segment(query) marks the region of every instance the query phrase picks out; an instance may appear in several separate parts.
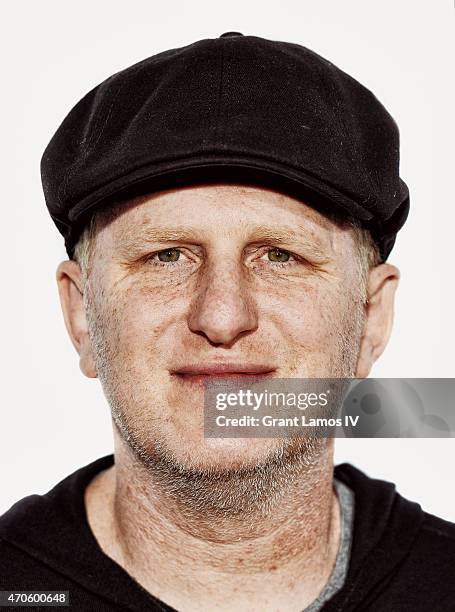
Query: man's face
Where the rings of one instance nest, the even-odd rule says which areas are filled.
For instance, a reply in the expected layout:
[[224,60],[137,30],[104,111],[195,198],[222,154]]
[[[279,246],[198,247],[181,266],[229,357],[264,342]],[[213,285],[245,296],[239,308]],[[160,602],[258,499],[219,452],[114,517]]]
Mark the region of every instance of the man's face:
[[176,465],[188,468],[227,470],[261,463],[293,441],[272,439],[205,440],[203,433],[204,380],[209,376],[254,374],[265,377],[341,377],[354,375],[363,320],[363,301],[352,234],[301,202],[274,191],[257,187],[224,184],[196,186],[162,192],[133,201],[97,235],[92,271],[85,293],[91,341],[96,369],[122,435],[143,459],[164,455]]

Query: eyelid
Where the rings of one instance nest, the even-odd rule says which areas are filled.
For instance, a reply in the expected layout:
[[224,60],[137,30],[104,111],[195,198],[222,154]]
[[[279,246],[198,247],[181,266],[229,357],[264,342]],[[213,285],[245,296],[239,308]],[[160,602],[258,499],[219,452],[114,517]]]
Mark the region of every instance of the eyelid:
[[251,254],[250,262],[260,259],[265,254],[271,250],[277,249],[287,253],[292,257],[286,262],[270,262],[277,266],[281,265],[289,267],[290,264],[302,264],[316,270],[321,270],[330,262],[330,258],[327,256],[322,257],[322,255],[316,254],[309,249],[307,253],[297,253],[286,246],[274,243],[265,244],[264,243],[255,245],[253,254],[251,252],[253,248],[249,249]]
[[[290,261],[298,261],[304,259],[298,255],[290,250],[279,246],[266,245],[259,249],[260,254],[256,255],[253,259],[260,259],[272,251],[278,251],[286,253],[290,256]],[[279,263],[278,261],[274,263]],[[286,262],[281,262],[284,263]]]
[[[183,249],[178,247],[173,246],[157,250],[151,253],[146,256],[146,260],[151,260],[157,262],[161,264],[176,263],[180,260],[182,256],[188,259],[188,258]],[[181,254],[177,261],[173,262],[163,262],[158,259],[159,254],[164,253],[170,251],[177,251]]]
[[157,250],[151,253],[149,256],[152,258],[160,254],[160,253],[164,253],[168,251],[178,251],[182,254],[184,254],[183,249],[179,247],[177,247],[171,246],[173,247],[169,247]]

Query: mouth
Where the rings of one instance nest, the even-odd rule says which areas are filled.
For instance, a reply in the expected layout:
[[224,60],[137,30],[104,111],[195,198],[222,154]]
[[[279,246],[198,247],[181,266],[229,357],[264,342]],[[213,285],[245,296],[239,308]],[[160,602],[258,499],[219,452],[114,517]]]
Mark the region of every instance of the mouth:
[[183,382],[192,383],[203,383],[207,381],[218,379],[237,379],[253,381],[259,379],[272,377],[277,370],[270,366],[260,364],[238,363],[221,363],[203,364],[199,363],[192,365],[187,365],[171,371],[171,375]]

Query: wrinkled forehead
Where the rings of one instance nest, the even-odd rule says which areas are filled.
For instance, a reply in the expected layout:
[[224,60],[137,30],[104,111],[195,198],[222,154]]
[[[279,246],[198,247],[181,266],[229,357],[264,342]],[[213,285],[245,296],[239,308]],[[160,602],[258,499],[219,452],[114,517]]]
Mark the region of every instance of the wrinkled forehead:
[[296,239],[313,239],[322,247],[330,247],[335,238],[347,227],[341,220],[319,211],[302,201],[270,188],[241,184],[199,184],[176,189],[171,189],[137,197],[126,202],[119,202],[101,214],[100,233],[102,239],[112,247],[146,240],[161,231],[167,236],[173,233],[190,238],[238,236],[247,239],[255,234],[266,235],[271,239],[287,233],[291,240],[293,233]]

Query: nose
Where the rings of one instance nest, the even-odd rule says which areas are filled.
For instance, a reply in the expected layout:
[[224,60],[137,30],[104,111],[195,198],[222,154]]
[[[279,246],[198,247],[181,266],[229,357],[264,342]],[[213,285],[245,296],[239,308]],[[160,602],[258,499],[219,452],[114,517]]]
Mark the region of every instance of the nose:
[[192,332],[203,334],[211,343],[219,345],[231,345],[240,336],[257,329],[257,312],[247,285],[247,281],[242,274],[242,270],[237,268],[232,261],[231,264],[218,265],[216,269],[212,269],[201,281],[190,309],[188,320],[188,326]]

